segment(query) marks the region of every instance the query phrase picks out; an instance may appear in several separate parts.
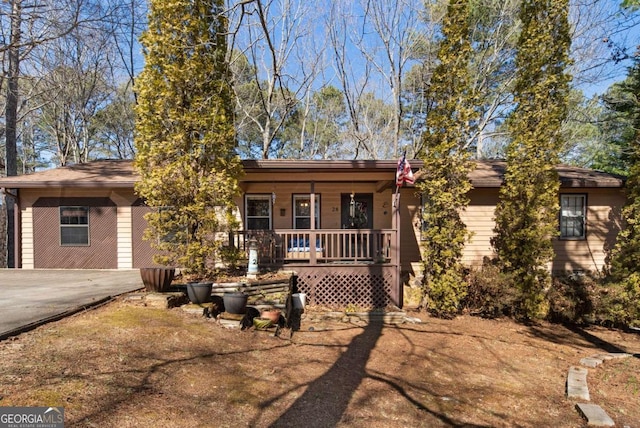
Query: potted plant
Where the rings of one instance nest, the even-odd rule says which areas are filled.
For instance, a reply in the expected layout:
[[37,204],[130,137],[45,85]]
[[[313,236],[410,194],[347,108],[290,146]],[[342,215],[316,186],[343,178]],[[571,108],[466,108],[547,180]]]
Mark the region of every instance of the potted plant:
[[164,292],[168,291],[175,276],[175,268],[152,267],[154,268],[140,268],[140,273],[142,281],[147,292]]
[[261,316],[259,317],[271,320],[272,324],[277,324],[279,320],[281,315],[281,311],[279,309],[275,308],[267,308],[261,311]]
[[195,304],[201,304],[209,302],[211,299],[211,295],[213,283],[211,282],[188,282],[187,285],[187,294],[190,301]]
[[238,291],[236,292],[225,292],[223,295],[223,301],[225,309],[225,312],[232,314],[243,314],[246,312],[246,308],[248,297],[247,293],[242,292]]

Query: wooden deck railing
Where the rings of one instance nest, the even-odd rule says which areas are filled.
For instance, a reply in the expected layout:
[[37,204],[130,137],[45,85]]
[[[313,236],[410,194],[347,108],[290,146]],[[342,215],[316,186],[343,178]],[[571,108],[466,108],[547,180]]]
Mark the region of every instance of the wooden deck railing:
[[261,264],[290,264],[299,263],[312,265],[325,263],[384,264],[393,264],[396,238],[396,231],[388,229],[369,229],[365,230],[341,229],[325,229],[311,230],[289,229],[279,229],[277,230],[261,230],[239,231],[232,233],[230,237],[230,244],[248,254],[250,243],[254,240],[257,246],[259,259]]

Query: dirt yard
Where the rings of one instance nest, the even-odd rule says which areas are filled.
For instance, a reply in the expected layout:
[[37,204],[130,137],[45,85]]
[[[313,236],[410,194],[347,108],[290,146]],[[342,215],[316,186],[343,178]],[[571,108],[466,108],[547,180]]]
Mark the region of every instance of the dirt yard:
[[[336,321],[311,322],[307,317],[291,338],[275,338],[273,332],[224,328],[213,320],[190,314],[178,308],[168,310],[138,306],[119,300],[102,307],[45,326],[0,343],[0,406],[64,406],[67,427],[299,427],[582,427],[587,425],[575,409],[576,402],[565,397],[565,383],[568,369],[582,358],[605,352],[640,353],[640,335],[601,328],[571,329],[556,325],[523,326],[507,320],[486,320],[465,316],[449,321],[409,312],[423,322],[398,325],[366,324],[358,325]],[[619,426],[640,427],[640,360],[639,356],[610,361],[590,370],[587,379],[592,402],[603,407]]]

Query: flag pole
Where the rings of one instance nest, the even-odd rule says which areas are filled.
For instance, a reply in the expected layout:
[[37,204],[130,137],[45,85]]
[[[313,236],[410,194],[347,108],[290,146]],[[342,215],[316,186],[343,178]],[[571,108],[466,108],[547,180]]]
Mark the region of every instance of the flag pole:
[[400,186],[396,184],[396,189],[394,194],[393,203],[393,207],[397,207],[400,194],[399,192]]
[[397,207],[398,205],[400,195],[399,190],[404,181],[403,177],[404,175],[404,170],[406,159],[406,150],[405,150],[402,157],[397,166],[396,173],[396,189],[393,200],[392,205],[393,207]]

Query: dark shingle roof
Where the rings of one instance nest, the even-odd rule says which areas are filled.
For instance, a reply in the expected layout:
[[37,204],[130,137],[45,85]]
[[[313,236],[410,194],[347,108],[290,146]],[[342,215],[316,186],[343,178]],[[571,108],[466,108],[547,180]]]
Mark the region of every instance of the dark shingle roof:
[[[0,178],[0,187],[10,188],[84,187],[121,188],[133,187],[139,177],[130,160],[100,160],[82,164],[77,164],[19,176]],[[246,172],[299,172],[318,171],[333,172],[349,170],[364,172],[380,171],[390,175],[381,179],[394,180],[397,162],[392,160],[323,160],[244,160],[243,164]],[[625,178],[618,176],[589,169],[563,165],[557,167],[563,187],[607,187],[618,188],[624,186]],[[474,187],[501,187],[506,165],[505,161],[489,160],[476,161],[476,169],[469,175]],[[422,167],[422,162],[418,160],[409,160],[414,171]]]

